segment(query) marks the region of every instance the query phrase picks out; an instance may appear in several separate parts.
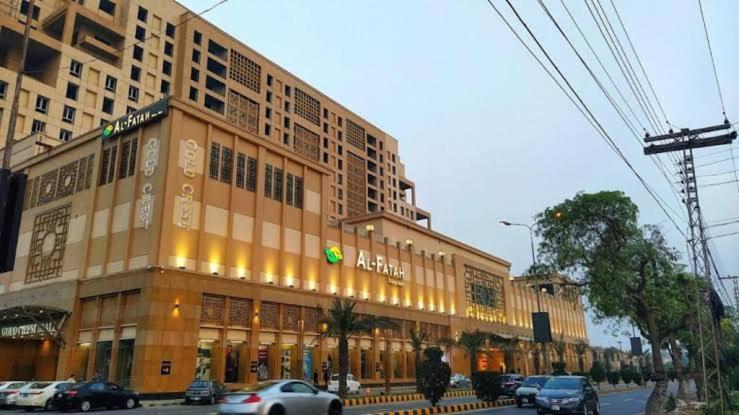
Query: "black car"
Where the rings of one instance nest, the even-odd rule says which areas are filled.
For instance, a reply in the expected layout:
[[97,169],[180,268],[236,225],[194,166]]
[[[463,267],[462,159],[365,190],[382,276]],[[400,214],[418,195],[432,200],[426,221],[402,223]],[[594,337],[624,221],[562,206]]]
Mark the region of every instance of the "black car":
[[546,382],[536,397],[536,406],[538,415],[551,414],[567,414],[600,415],[599,398],[594,388],[585,377],[579,376],[560,376],[551,378]]
[[513,397],[517,388],[521,385],[525,378],[521,375],[515,374],[503,374],[498,377],[498,381],[501,387],[501,395],[511,397]]
[[107,382],[89,382],[87,383],[80,383],[72,385],[68,390],[55,394],[52,401],[52,405],[61,410],[75,410],[86,412],[98,408],[120,408],[131,409],[139,405],[139,397],[138,393],[123,388],[116,384]]
[[184,403],[189,404],[194,402],[207,403],[212,404],[216,403],[219,396],[223,393],[227,392],[225,385],[215,380],[194,380],[188,387],[185,393],[185,398]]

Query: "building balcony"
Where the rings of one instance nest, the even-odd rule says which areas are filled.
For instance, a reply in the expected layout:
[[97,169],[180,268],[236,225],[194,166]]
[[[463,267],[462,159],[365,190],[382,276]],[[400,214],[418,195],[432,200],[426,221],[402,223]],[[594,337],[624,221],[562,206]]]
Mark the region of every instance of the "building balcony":
[[93,34],[83,34],[78,37],[77,42],[77,46],[90,50],[94,53],[100,53],[106,55],[108,58],[115,59],[117,56],[118,51],[113,47],[96,38]]

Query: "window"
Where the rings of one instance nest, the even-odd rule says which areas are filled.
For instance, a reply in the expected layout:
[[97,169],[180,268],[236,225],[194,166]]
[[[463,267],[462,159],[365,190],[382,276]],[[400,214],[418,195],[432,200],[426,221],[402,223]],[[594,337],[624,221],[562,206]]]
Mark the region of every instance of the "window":
[[168,22],[166,25],[166,30],[165,28],[166,36],[167,36],[171,38],[174,38],[175,34],[176,26]]
[[[30,4],[28,0],[24,0],[21,2],[20,13],[27,16],[28,15],[28,11]],[[38,20],[39,18],[40,10],[39,6],[35,5],[34,4],[32,20]]]
[[328,157],[329,156],[327,152],[326,154],[324,151],[323,156],[323,161],[324,163],[328,163],[329,162]]
[[236,187],[243,189],[245,185],[246,156],[242,153],[239,152],[237,155],[236,174]]
[[140,62],[143,60],[143,48],[137,45],[134,45],[133,50],[133,59],[134,59]]
[[288,97],[292,96],[291,95],[291,87],[287,85],[285,85],[285,95]]
[[337,137],[339,141],[343,141],[343,135],[342,131],[338,130],[340,131],[337,131],[338,136]]
[[232,180],[233,166],[232,162],[233,160],[233,149],[225,147],[222,150],[222,160],[220,176],[220,181],[224,183],[231,184]]
[[265,109],[265,116],[267,119],[271,119],[271,115],[272,111],[271,108],[267,107]]
[[288,128],[290,127],[290,121],[289,117],[284,117],[283,127]]
[[115,92],[117,85],[117,79],[114,77],[106,74],[105,89],[112,92]]
[[343,189],[339,188],[340,189],[337,189],[336,197],[339,199],[343,199]]
[[199,80],[199,70],[195,68],[191,68],[191,70],[190,79],[194,82],[198,82]]
[[264,134],[269,137],[270,135],[271,137],[271,125],[266,123],[265,122],[264,130]]
[[170,57],[173,56],[173,52],[174,46],[171,42],[165,41],[164,51],[165,55],[170,56]]
[[75,60],[71,60],[69,68],[69,73],[74,76],[76,77],[80,77],[82,72],[82,63],[79,63],[81,62]]
[[285,112],[290,112],[290,103],[289,101],[285,101],[284,104],[284,108]]
[[288,173],[286,177],[286,204],[292,207],[293,203],[294,181],[294,178],[292,174]]
[[63,113],[62,118],[63,121],[69,123],[74,123],[74,121],[76,113],[76,109],[72,107],[65,105],[63,109]]
[[139,6],[138,9],[137,17],[139,21],[146,22],[148,17],[148,10],[141,6]]
[[49,100],[48,98],[40,95],[38,95],[36,101],[35,110],[40,113],[45,114],[48,112]]
[[246,190],[253,192],[257,191],[256,190],[257,176],[257,160],[249,156],[247,160],[246,183]]
[[130,85],[128,91],[128,99],[135,102],[138,102],[139,96],[139,90],[137,87]]
[[198,45],[200,45],[202,41],[202,35],[199,31],[195,30],[193,36],[193,42]]
[[329,129],[328,123],[325,123],[324,121],[323,126],[323,131],[324,133],[328,133]]
[[165,80],[162,80],[161,83],[160,92],[164,94],[169,94],[170,88],[170,82]]
[[109,121],[109,120],[101,118],[99,122],[99,126],[102,126],[108,123]]
[[190,87],[189,92],[189,99],[196,102],[198,101],[198,91],[196,88],[192,87]]
[[343,126],[343,121],[342,117],[338,117],[338,126],[341,127]]
[[273,191],[272,198],[277,201],[282,201],[283,181],[283,170],[275,167],[274,170],[274,187]]
[[131,68],[130,74],[130,78],[135,81],[140,81],[141,70],[139,67],[133,66]]
[[326,119],[328,118],[328,114],[329,112],[327,108],[324,108],[323,111],[323,118]]
[[146,37],[146,29],[140,26],[136,26],[135,34],[135,38],[140,41],[145,41]]
[[62,141],[66,142],[70,140],[72,137],[72,131],[71,131],[64,129],[60,129],[59,140]]
[[192,55],[192,61],[196,63],[200,63],[200,51],[196,50],[193,50]]
[[214,97],[209,94],[205,94],[204,105],[207,109],[222,114],[224,113],[224,109],[225,105],[224,102]]
[[337,184],[342,185],[343,185],[343,176],[342,174],[338,174],[337,177]]
[[224,61],[228,60],[228,49],[210,39],[209,38],[208,45],[208,52]]
[[272,93],[271,91],[267,91],[266,94],[266,101],[270,103],[272,102]]
[[99,5],[99,9],[111,15],[115,15],[115,11],[116,5],[112,0],[100,0]]
[[126,113],[127,115],[132,113],[136,111],[136,108],[129,106],[127,106],[126,111]]
[[42,121],[37,120],[33,120],[33,124],[31,124],[31,133],[42,133],[47,130],[46,129],[46,123]]
[[273,172],[273,168],[270,164],[266,164],[265,168],[265,172],[264,189],[265,197],[270,198],[272,197],[272,190]]
[[101,186],[112,182],[113,181],[117,155],[117,145],[113,145],[103,150],[102,160],[100,169],[99,184]]
[[172,69],[172,63],[168,61],[164,60],[163,63],[162,72],[167,75],[171,75]]
[[111,114],[113,113],[114,103],[115,102],[111,99],[106,97],[104,99],[103,97],[102,111],[106,113]]
[[284,134],[283,132],[283,144],[289,146],[290,144],[290,138],[289,133],[285,132]]
[[323,140],[323,147],[327,149],[328,149],[329,145],[329,142],[327,137],[324,137]]
[[273,84],[273,76],[269,74],[267,76],[267,85],[271,87]]
[[296,208],[303,209],[303,178],[295,176],[295,181],[294,205]]
[[210,155],[209,178],[218,180],[219,176],[220,151],[220,144],[216,143],[211,143]]
[[122,179],[133,175],[135,171],[138,139],[131,139],[123,142],[121,148],[121,156],[118,174],[118,178]]
[[343,148],[340,144],[337,149],[338,149],[338,153],[339,155],[343,155]]

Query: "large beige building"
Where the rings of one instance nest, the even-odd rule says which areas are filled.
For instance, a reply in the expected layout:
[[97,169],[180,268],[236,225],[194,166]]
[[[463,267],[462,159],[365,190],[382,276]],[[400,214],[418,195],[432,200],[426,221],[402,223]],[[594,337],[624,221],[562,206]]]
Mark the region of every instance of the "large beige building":
[[[25,78],[20,124],[24,132],[43,121],[47,135],[67,126],[56,111],[75,106],[72,139],[51,144],[56,138],[35,134],[17,144],[13,168],[29,175],[14,270],[0,275],[0,378],[49,379],[75,373],[86,380],[97,374],[147,393],[179,392],[194,378],[215,378],[236,385],[267,378],[307,378],[338,361],[336,340],[321,336],[320,314],[337,298],[356,300],[358,313],[389,316],[400,329],[354,336],[350,343],[350,370],[366,385],[380,382],[388,370],[396,383],[413,382],[414,361],[408,338],[411,327],[431,333],[430,344],[442,338],[457,338],[463,331],[479,329],[512,340],[513,349],[491,347],[475,358],[479,370],[513,370],[530,373],[547,370],[532,339],[530,313],[536,310],[537,290],[525,281],[511,277],[509,262],[431,230],[428,214],[414,206],[414,184],[407,180],[397,152],[397,141],[173,2],[94,1],[77,2],[40,0],[37,31],[33,31],[32,62],[42,61],[47,74]],[[553,336],[567,343],[568,368],[576,368],[575,343],[587,341],[581,298],[556,285],[541,294],[543,309],[551,314]],[[17,38],[24,16],[20,6],[1,17],[2,77],[10,84]],[[469,372],[469,358],[459,348],[446,348],[446,357],[455,372]],[[146,46],[127,47],[121,57],[114,48],[135,45],[138,27],[145,31]],[[171,98],[158,100],[162,81],[171,87]],[[65,97],[69,82],[78,86],[77,100]],[[39,95],[49,98],[45,112],[35,110]],[[73,60],[82,64],[80,76],[70,72]],[[120,91],[138,87],[138,102],[132,103],[133,94]],[[136,82],[128,78],[132,67],[139,68]],[[138,110],[127,116],[124,108],[134,104]],[[558,359],[549,347],[550,361]]]

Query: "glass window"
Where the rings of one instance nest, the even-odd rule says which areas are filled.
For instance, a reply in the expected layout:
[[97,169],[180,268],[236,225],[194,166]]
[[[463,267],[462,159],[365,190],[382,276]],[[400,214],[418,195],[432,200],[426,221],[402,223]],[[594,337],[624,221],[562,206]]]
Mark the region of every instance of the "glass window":
[[71,60],[71,61],[69,69],[69,73],[74,76],[79,77],[81,76],[82,68],[82,63],[79,63],[81,62],[75,60]]
[[133,363],[133,359],[135,343],[135,339],[124,339],[119,341],[118,360],[116,370],[116,382],[123,387],[129,387],[131,383],[130,384]]
[[93,381],[98,380],[98,381],[107,379],[110,371],[110,366],[112,350],[112,341],[99,341],[96,346],[94,370],[93,375]]
[[226,383],[234,383],[238,381],[239,369],[239,351],[241,344],[233,344],[229,342],[226,346],[225,367],[225,376],[224,378]]
[[148,17],[148,10],[141,6],[138,7],[138,12],[137,16],[138,20],[143,21],[141,22],[146,22]]
[[78,94],[79,86],[73,83],[69,82],[68,81],[66,92],[66,98],[74,100],[77,100]]
[[48,98],[40,95],[37,96],[35,110],[38,112],[45,114],[48,112],[49,100]]
[[112,92],[115,92],[117,85],[117,79],[114,77],[106,74],[105,89]]
[[143,48],[137,45],[136,44],[133,48],[133,59],[137,60],[138,61],[142,61],[143,59]]
[[193,40],[194,43],[198,45],[200,45],[202,41],[202,35],[200,32],[196,31],[194,31]]
[[211,376],[211,370],[212,354],[213,342],[201,340],[198,344],[197,351],[195,379],[210,380]]
[[173,38],[174,38],[175,34],[176,26],[171,23],[167,23],[166,26],[166,36]]

